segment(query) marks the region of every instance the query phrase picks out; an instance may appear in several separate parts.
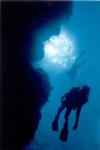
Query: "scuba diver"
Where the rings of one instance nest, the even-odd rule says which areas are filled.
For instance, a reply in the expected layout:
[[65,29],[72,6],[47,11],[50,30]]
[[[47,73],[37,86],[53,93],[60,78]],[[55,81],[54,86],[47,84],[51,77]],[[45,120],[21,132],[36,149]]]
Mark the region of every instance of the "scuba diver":
[[65,94],[61,99],[62,104],[61,104],[60,108],[59,108],[55,118],[52,123],[52,129],[57,132],[58,130],[58,123],[59,117],[61,113],[65,108],[67,109],[65,113],[65,120],[64,125],[61,131],[60,136],[60,140],[65,141],[67,140],[68,134],[68,122],[69,116],[72,110],[76,110],[76,117],[75,122],[73,128],[73,130],[76,130],[78,126],[78,124],[81,108],[82,110],[82,106],[88,102],[88,96],[90,91],[90,87],[86,85],[85,85],[81,87],[76,87],[72,88],[69,92],[65,93]]
[[85,52],[87,51],[83,50],[78,57],[75,62],[72,66],[67,72],[68,77],[69,75],[70,80],[74,80],[77,75],[79,69],[85,62],[84,55],[87,53]]

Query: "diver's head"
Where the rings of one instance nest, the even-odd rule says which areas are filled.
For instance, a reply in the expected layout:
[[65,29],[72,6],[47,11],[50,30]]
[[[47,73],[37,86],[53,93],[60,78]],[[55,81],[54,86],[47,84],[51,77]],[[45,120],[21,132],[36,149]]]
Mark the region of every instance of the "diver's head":
[[81,89],[81,91],[83,94],[88,95],[90,91],[90,87],[86,85],[84,85]]

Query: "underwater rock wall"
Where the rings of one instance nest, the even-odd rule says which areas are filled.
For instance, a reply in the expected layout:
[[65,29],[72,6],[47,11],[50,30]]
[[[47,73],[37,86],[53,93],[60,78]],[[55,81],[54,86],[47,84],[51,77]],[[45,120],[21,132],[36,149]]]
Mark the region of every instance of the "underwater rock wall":
[[[19,150],[35,136],[35,133],[41,118],[41,114],[40,111],[43,106],[48,100],[50,94],[51,88],[51,84],[50,84],[48,75],[43,70],[32,67],[29,60],[31,44],[32,40],[32,35],[34,32],[34,36],[39,27],[43,26],[47,22],[52,20],[52,18],[48,18],[51,12],[54,19],[60,14],[55,13],[55,4],[49,4],[46,1],[42,6],[41,3],[29,2],[1,2],[1,13],[2,19],[1,23],[2,33],[2,65],[1,69],[2,75],[2,81],[1,85],[2,89],[1,93],[2,101],[1,100],[2,106],[1,110],[2,114],[2,131],[1,135],[2,139],[1,144],[2,150]],[[64,3],[61,8],[59,3],[57,11],[59,11],[66,8]],[[41,19],[41,11],[42,15],[46,14],[46,20],[42,22]],[[68,12],[72,11],[71,10],[68,2]],[[42,54],[37,60],[43,58]],[[48,4],[50,8],[48,10]],[[51,10],[53,6],[53,12]]]

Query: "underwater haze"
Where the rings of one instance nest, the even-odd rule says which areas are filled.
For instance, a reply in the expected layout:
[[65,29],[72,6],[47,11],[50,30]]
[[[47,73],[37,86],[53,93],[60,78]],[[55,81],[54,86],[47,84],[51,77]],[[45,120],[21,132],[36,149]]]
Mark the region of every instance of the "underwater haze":
[[[38,63],[38,67],[43,68],[49,75],[51,83],[53,88],[50,95],[49,100],[43,107],[41,111],[42,115],[42,119],[40,121],[38,128],[36,132],[35,139],[31,140],[29,144],[25,146],[24,150],[56,150],[54,149],[61,150],[100,150],[100,93],[100,2],[95,1],[93,2],[86,1],[82,2],[74,1],[73,4],[73,8],[72,13],[70,18],[66,23],[65,17],[62,16],[60,27],[63,26],[66,33],[68,33],[72,39],[74,39],[76,45],[73,45],[75,52],[75,62],[74,61],[68,69],[66,65],[66,67],[62,69],[59,65],[52,67],[49,61],[48,68],[45,68],[42,62],[42,60]],[[64,142],[60,141],[59,137],[64,121],[64,113],[60,116],[59,123],[59,130],[57,133],[52,130],[52,122],[54,118],[61,103],[61,98],[64,94],[67,91],[77,84],[80,86],[85,84],[89,85],[91,89],[89,97],[89,100],[87,104],[83,106],[80,116],[78,129],[74,131],[72,128],[74,123],[75,117],[75,111],[72,111],[69,121],[69,135],[67,141]],[[79,66],[73,65],[79,60],[80,61]],[[57,34],[53,33],[55,34],[51,36],[57,36]],[[48,42],[50,37],[46,39]],[[54,26],[52,23],[52,28]],[[48,29],[49,31],[49,24]],[[44,30],[45,33],[45,29]]]

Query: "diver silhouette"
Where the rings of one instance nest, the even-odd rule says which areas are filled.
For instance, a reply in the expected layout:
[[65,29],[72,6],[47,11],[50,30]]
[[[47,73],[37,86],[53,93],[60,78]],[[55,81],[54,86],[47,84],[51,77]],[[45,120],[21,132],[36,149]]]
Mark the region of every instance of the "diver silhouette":
[[67,70],[67,75],[69,76],[70,80],[76,79],[75,78],[76,76],[80,67],[85,63],[84,54],[85,56],[86,52],[85,50],[83,51],[82,51],[76,60],[76,61],[69,70],[68,72]]
[[58,123],[59,117],[61,113],[65,108],[67,109],[65,113],[65,120],[64,125],[61,131],[60,136],[60,140],[65,141],[67,140],[68,134],[68,122],[69,116],[72,110],[76,110],[76,115],[75,122],[73,128],[73,130],[76,130],[78,126],[78,124],[81,108],[82,110],[82,106],[88,102],[88,96],[90,91],[90,87],[86,85],[85,85],[81,87],[75,87],[69,90],[71,91],[68,92],[64,94],[66,95],[62,96],[61,100],[62,104],[61,104],[60,108],[59,108],[55,118],[52,123],[52,128],[54,131],[58,131]]

